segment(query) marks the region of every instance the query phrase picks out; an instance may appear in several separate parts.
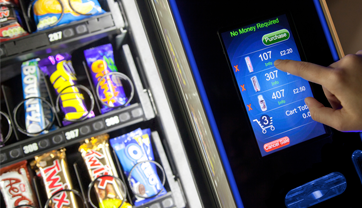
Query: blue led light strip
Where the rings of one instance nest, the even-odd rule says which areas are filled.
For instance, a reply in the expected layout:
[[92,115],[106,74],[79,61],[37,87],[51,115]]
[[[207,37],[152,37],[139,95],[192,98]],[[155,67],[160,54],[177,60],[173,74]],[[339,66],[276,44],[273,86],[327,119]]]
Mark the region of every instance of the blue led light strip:
[[217,126],[209,103],[202,81],[196,63],[195,59],[184,28],[183,23],[176,4],[175,0],[169,0],[170,5],[178,28],[181,39],[187,55],[190,66],[194,76],[195,81],[199,91],[203,105],[209,121],[210,126],[214,136],[224,168],[236,203],[239,208],[244,208],[232,171],[224,148]]
[[331,53],[333,57],[334,61],[338,61],[339,59],[339,57],[334,44],[331,34],[329,30],[329,28],[324,15],[321,5],[319,1],[320,0],[313,0],[314,3],[320,20],[323,30],[329,46]]

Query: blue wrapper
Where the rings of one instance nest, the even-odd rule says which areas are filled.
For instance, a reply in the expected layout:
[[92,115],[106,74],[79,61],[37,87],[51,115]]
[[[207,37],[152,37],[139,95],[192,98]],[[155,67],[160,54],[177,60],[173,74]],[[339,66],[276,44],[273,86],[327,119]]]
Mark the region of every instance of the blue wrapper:
[[[110,142],[111,145],[115,151],[120,161],[125,174],[128,177],[131,170],[138,162],[149,160],[154,160],[152,146],[150,140],[150,130],[148,129],[144,130],[140,129],[136,129],[136,130],[122,136],[111,139]],[[157,174],[157,170],[155,165],[151,163],[143,163],[142,165],[138,165],[133,171],[131,177],[131,184],[132,188],[137,194],[145,197],[149,197],[154,196],[161,190],[162,190],[160,194],[154,198],[146,199],[136,196],[135,206],[141,205],[157,198],[167,193],[166,192],[158,175]]]
[[93,83],[95,88],[97,88],[98,82],[101,81],[99,88],[99,95],[102,102],[107,104],[108,106],[102,104],[101,113],[103,114],[110,111],[114,109],[107,106],[117,107],[124,105],[128,100],[119,77],[111,75],[108,76],[102,80],[101,79],[103,76],[111,72],[118,72],[116,65],[114,63],[113,49],[111,44],[106,44],[93,48],[85,50],[84,53]]
[[[40,72],[38,65],[38,59],[34,59],[22,63],[21,69],[23,89],[23,93],[24,99],[31,97],[44,97],[45,99],[49,99],[46,89],[45,85],[44,78]],[[26,128],[27,132],[32,133],[40,132],[46,128],[54,115],[53,114],[49,106],[45,104],[39,99],[30,99],[24,102],[25,114],[25,120]],[[50,131],[56,129],[53,125],[50,130]],[[47,133],[48,130],[39,133],[42,134]]]
[[[61,19],[62,9],[61,4],[56,0],[38,0],[33,3],[34,17],[38,30],[42,30],[51,28],[58,25],[67,24],[73,21],[77,21],[97,15],[101,14],[105,12],[101,7],[97,0],[70,0],[71,7],[68,0],[60,0],[62,3],[64,11],[63,17]],[[57,36],[54,41],[62,38]],[[53,24],[59,20],[59,21],[55,26]],[[85,14],[92,14],[90,15],[83,15]]]

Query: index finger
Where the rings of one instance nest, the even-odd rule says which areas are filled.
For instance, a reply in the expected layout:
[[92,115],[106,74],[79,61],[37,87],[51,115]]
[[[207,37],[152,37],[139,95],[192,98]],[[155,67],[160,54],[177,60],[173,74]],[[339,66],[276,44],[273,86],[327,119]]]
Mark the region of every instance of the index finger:
[[326,84],[328,79],[327,78],[330,73],[330,69],[326,67],[321,66],[307,62],[298,61],[290,60],[281,60],[279,59],[274,62],[274,66],[278,69],[282,70],[282,71],[291,73],[292,74],[303,78],[312,82],[324,85]]

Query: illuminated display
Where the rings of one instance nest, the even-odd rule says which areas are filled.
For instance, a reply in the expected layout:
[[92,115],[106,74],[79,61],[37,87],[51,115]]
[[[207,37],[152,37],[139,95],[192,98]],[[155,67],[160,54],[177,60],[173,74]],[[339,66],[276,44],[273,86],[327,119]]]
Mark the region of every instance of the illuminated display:
[[274,67],[274,61],[278,59],[288,59],[300,61],[300,55],[286,15],[281,15],[263,21],[230,30],[220,33],[221,38],[225,49],[237,84],[261,153],[264,156],[288,147],[324,134],[326,133],[324,126],[311,118],[308,108],[304,101],[305,98],[313,96],[309,82],[303,79],[279,70]]

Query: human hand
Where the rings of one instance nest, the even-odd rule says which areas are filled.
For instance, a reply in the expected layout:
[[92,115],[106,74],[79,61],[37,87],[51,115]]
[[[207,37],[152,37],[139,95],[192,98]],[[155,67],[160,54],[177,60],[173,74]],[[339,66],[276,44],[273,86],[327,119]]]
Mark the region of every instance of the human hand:
[[290,60],[277,60],[273,63],[275,67],[281,70],[303,78],[312,82],[322,85],[325,94],[332,108],[326,107],[314,98],[308,96],[304,101],[308,105],[311,115],[314,120],[322,123],[341,131],[345,131],[362,130],[362,49],[355,54],[350,54],[344,57],[339,61],[332,64],[328,67],[325,67],[310,63]]

